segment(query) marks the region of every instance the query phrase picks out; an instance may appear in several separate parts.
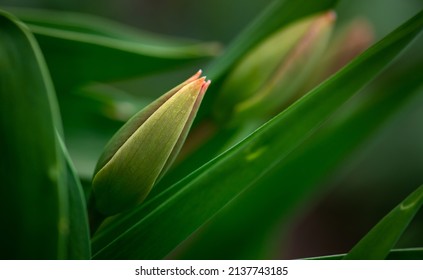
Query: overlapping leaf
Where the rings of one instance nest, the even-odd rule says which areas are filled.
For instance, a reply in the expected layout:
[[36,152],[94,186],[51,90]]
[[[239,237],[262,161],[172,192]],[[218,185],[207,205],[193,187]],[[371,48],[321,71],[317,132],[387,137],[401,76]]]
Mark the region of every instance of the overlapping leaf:
[[[346,117],[336,116],[330,120],[311,137],[288,156],[281,165],[243,193],[232,203],[226,207],[198,232],[193,239],[186,242],[185,250],[181,250],[173,257],[192,259],[215,258],[266,258],[268,252],[262,248],[268,248],[276,229],[280,227],[281,218],[288,218],[293,206],[305,196],[332,171],[337,168],[354,149],[371,136],[374,131],[388,120],[391,115],[417,94],[421,93],[422,79],[421,75],[417,75],[420,64],[403,72],[396,78],[380,87],[375,88],[365,96],[361,96],[360,102],[354,107],[348,109],[340,108],[339,112],[348,112]],[[243,232],[248,232],[249,239],[238,238]],[[219,234],[221,228],[228,229],[224,235]],[[212,238],[216,241],[212,244],[208,241]],[[289,186],[284,189],[283,185]]]

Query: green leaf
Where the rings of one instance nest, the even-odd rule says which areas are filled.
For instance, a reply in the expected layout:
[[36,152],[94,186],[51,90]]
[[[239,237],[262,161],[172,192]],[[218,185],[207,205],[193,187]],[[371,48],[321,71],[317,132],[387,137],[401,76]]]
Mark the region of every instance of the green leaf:
[[69,238],[67,242],[67,259],[91,259],[91,245],[86,203],[81,183],[78,177],[77,177],[75,169],[68,153],[65,145],[59,134],[57,134],[58,141],[66,162],[66,171],[69,205]]
[[67,193],[65,187],[65,164],[56,139],[56,128],[61,134],[61,124],[53,88],[43,58],[36,41],[26,27],[12,16],[4,12],[0,12],[0,155],[0,176],[1,180],[0,195],[1,200],[0,207],[2,226],[0,234],[1,258],[12,259],[48,259],[67,258],[66,245],[68,232],[67,199]]
[[27,22],[31,30],[35,35],[45,56],[56,87],[59,93],[93,81],[109,81],[137,76],[148,75],[177,67],[202,58],[207,58],[216,54],[218,49],[216,43],[202,43],[165,39],[153,35],[149,36],[131,29],[106,20],[79,14],[30,10],[10,9],[23,20]]
[[213,42],[200,42],[196,40],[168,36],[151,33],[141,30],[104,18],[93,15],[64,11],[43,10],[23,8],[12,8],[8,9],[12,12],[28,25],[49,28],[59,31],[69,31],[78,33],[96,35],[127,41],[137,42],[157,48],[163,52],[169,52],[174,55],[191,56],[204,56],[215,55],[219,49],[219,45]]
[[[293,150],[306,140],[342,105],[398,55],[420,31],[423,25],[423,13],[421,12],[368,50],[342,70],[281,113],[239,144],[208,163],[158,196],[142,205],[133,211],[109,221],[109,225],[104,227],[93,241],[94,258],[133,259],[149,259],[162,258],[236,197],[270,172],[274,172]],[[292,186],[282,186],[288,191]]]
[[423,185],[412,193],[401,203],[389,213],[359,241],[343,259],[347,260],[358,259],[385,259],[413,218],[423,204]]
[[[422,260],[423,258],[423,248],[407,248],[405,249],[394,249],[390,251],[386,258],[386,259],[391,260]],[[338,255],[323,256],[308,258],[306,259],[311,260],[341,260],[344,256],[345,258],[346,254],[336,254]]]
[[[260,181],[253,185],[229,205],[223,209],[192,238],[176,253],[171,257],[189,259],[202,259],[206,258],[219,259],[225,258],[235,259],[248,258],[246,259],[269,258],[269,254],[273,254],[274,246],[269,245],[276,237],[274,232],[280,233],[281,221],[289,215],[298,202],[306,197],[335,169],[362,143],[366,140],[400,108],[417,94],[421,93],[421,77],[416,74],[421,67],[418,62],[415,67],[411,67],[394,78],[390,76],[390,81],[385,83],[380,87],[372,86],[372,91],[360,96],[360,102],[356,105],[346,104],[349,108],[342,107],[339,111],[342,115],[337,114],[325,123],[315,134],[300,145],[276,168],[264,176]],[[283,182],[290,188],[284,188],[273,182]],[[248,231],[248,238],[239,239],[238,237]],[[223,235],[219,233],[223,227],[228,231]]]

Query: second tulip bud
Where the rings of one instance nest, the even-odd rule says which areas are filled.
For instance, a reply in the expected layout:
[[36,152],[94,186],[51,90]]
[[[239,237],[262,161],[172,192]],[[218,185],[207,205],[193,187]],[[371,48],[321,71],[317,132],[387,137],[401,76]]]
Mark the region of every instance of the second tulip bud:
[[237,124],[251,118],[260,118],[271,115],[284,106],[294,98],[297,91],[308,77],[319,58],[325,50],[335,18],[335,12],[328,12],[297,21],[275,33],[248,53],[235,67],[224,83],[214,106],[214,114],[217,120],[226,124]]

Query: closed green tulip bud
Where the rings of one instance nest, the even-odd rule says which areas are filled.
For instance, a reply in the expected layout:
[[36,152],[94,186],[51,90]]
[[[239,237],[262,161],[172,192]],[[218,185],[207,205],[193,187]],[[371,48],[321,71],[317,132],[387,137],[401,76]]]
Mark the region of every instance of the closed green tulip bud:
[[217,120],[223,122],[238,123],[251,118],[260,118],[272,114],[292,99],[294,92],[300,88],[310,71],[324,51],[328,42],[335,17],[335,13],[331,11],[301,20],[281,29],[247,54],[234,69],[225,81],[214,106],[214,112]]
[[369,47],[374,42],[374,35],[373,28],[370,22],[363,18],[357,18],[348,23],[337,31],[331,39],[327,50],[323,56],[319,59],[319,69],[315,69],[304,90],[307,91],[311,89],[324,80],[336,72]]
[[115,134],[107,145],[97,164],[93,179],[93,195],[95,206],[98,212],[106,216],[113,215],[135,206],[144,200],[157,180],[164,174],[178,153],[184,141],[198,109],[204,94],[210,82],[205,80],[205,76],[200,78],[201,70],[197,74],[168,92],[134,116]]

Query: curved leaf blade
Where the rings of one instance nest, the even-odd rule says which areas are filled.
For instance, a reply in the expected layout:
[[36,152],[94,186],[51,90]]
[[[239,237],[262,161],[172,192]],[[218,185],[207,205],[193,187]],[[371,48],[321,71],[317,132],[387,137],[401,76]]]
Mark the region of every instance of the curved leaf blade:
[[4,12],[0,12],[0,135],[0,176],[1,180],[0,195],[2,201],[0,205],[0,213],[4,228],[1,232],[1,258],[10,259],[48,259],[67,258],[66,245],[68,232],[67,197],[65,186],[65,179],[64,162],[56,140],[56,128],[61,134],[61,124],[53,88],[43,58],[36,42],[26,27],[12,16]]
[[[361,102],[354,107],[350,108],[347,117],[339,118],[333,118],[327,122],[311,137],[292,152],[281,164],[244,192],[234,201],[223,209],[192,238],[179,251],[172,254],[171,258],[198,259],[247,259],[268,258],[274,247],[268,245],[274,238],[275,232],[279,233],[281,228],[281,221],[288,216],[299,201],[309,196],[332,171],[339,167],[342,162],[361,144],[374,134],[377,129],[388,121],[390,117],[417,95],[423,93],[418,89],[423,89],[420,75],[414,75],[420,68],[420,64],[402,73],[381,87],[372,87],[373,91],[362,97]],[[244,232],[248,232],[248,238],[239,238]],[[224,235],[219,233],[223,227],[228,231]],[[285,182],[286,188],[274,182]],[[347,111],[340,107],[340,112]],[[266,252],[263,248],[270,248]],[[209,240],[214,240],[213,245]],[[231,251],[227,249],[230,245]]]
[[59,134],[57,133],[58,141],[66,162],[66,172],[69,206],[69,237],[67,243],[67,259],[78,260],[86,260],[91,258],[91,245],[86,203],[81,183],[78,177],[74,166],[68,153],[65,145]]
[[67,92],[71,89],[91,82],[106,81],[112,81],[150,74],[172,69],[202,59],[207,59],[217,54],[219,48],[216,43],[182,42],[175,40],[143,36],[141,33],[105,20],[95,18],[85,15],[54,12],[46,12],[11,9],[26,22],[36,37],[43,52],[58,93]]
[[418,188],[389,213],[359,241],[343,259],[345,260],[362,259],[385,259],[413,218],[423,204],[423,185]]
[[49,28],[52,30],[76,32],[77,33],[95,35],[127,41],[140,43],[157,48],[166,55],[165,51],[183,56],[191,55],[192,56],[206,56],[215,55],[219,46],[212,42],[200,42],[195,40],[183,38],[178,38],[150,33],[104,18],[92,15],[66,11],[62,11],[42,10],[26,8],[7,8],[15,15],[28,25]]

